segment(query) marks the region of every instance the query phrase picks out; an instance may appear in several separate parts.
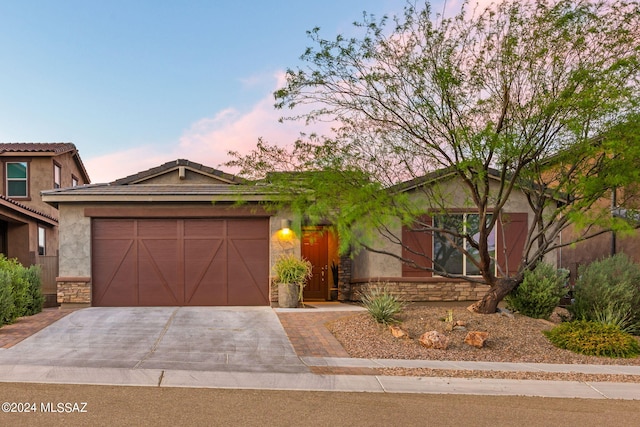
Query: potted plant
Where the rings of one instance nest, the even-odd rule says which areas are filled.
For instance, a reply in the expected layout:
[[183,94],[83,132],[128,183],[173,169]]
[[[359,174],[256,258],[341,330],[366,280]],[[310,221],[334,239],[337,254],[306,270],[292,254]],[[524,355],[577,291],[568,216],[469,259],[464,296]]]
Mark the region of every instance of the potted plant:
[[306,280],[311,277],[312,271],[312,266],[309,261],[298,257],[292,254],[282,255],[275,263],[274,271],[278,285],[278,302],[280,307],[293,308],[297,307],[302,298],[303,289],[306,284]]

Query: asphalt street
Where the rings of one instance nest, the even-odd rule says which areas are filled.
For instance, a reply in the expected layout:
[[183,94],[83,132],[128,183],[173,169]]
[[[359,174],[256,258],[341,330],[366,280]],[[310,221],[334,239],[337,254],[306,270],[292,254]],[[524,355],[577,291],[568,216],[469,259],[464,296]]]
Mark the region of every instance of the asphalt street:
[[[313,392],[182,388],[2,383],[0,387],[0,402],[19,402],[24,406],[35,404],[36,412],[0,413],[0,426],[74,426],[78,425],[111,426],[310,426],[523,426],[531,427],[556,425],[585,427],[609,425],[620,427],[637,426],[640,419],[640,402],[628,400],[565,399],[509,396],[478,396],[371,393]],[[53,413],[50,409],[61,410]]]

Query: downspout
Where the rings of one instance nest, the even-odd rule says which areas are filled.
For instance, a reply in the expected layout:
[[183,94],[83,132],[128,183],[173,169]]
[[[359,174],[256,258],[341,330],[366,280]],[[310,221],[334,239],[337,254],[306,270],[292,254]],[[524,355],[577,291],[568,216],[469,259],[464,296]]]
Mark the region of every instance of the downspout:
[[[610,255],[612,256],[616,255],[617,249],[616,238],[616,234],[615,230],[611,230],[611,240]],[[614,215],[615,210],[617,207],[617,191],[616,187],[613,187],[612,191],[611,200],[611,214]]]

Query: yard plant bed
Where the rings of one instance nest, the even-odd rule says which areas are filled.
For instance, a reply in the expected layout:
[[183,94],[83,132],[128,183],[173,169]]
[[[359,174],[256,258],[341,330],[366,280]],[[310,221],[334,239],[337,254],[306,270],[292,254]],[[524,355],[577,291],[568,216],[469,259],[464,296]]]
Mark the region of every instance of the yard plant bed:
[[[489,315],[473,313],[462,307],[410,306],[399,315],[400,326],[409,334],[410,339],[394,338],[388,328],[375,322],[366,312],[340,318],[326,325],[351,357],[375,359],[407,359],[430,360],[506,362],[568,364],[640,365],[640,357],[627,359],[586,356],[557,348],[543,335],[542,331],[553,328],[554,324],[548,321],[526,317],[516,313],[510,316],[498,313]],[[449,371],[422,369],[386,369],[382,371],[385,375],[472,376],[469,371]],[[525,373],[500,374],[495,372],[479,374],[485,377],[576,380],[580,375]],[[449,344],[446,350],[424,348],[417,339],[425,332],[434,330],[449,336]],[[483,348],[476,348],[464,343],[464,339],[469,331],[487,331],[489,336]],[[589,376],[589,380],[633,381],[634,376],[604,375]],[[450,322],[446,321],[451,309],[453,322],[460,321],[466,323],[466,330],[448,330]],[[640,382],[640,376],[634,380]]]

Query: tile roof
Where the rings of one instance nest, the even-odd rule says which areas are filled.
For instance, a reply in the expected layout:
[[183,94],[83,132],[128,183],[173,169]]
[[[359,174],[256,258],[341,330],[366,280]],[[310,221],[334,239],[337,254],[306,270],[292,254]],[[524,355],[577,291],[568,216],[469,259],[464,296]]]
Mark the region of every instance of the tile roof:
[[168,184],[134,185],[94,184],[80,186],[42,191],[42,195],[87,196],[111,196],[162,195],[177,196],[200,195],[212,196],[223,195],[261,195],[274,194],[274,190],[270,190],[265,186],[239,186],[224,184]]
[[141,180],[161,174],[166,171],[169,171],[180,166],[188,167],[190,169],[200,171],[205,174],[213,176],[227,182],[239,184],[245,182],[244,180],[234,175],[194,162],[184,159],[178,159],[163,164],[159,166],[122,178],[115,180],[110,184],[119,185],[125,185],[134,184]]
[[77,150],[73,143],[32,143],[0,143],[0,153],[7,152],[29,152],[33,153],[50,152],[58,154]]
[[21,210],[26,211],[27,214],[31,213],[49,220],[54,223],[58,224],[58,219],[48,214],[39,211],[35,209],[21,203],[15,200],[0,194],[0,201],[3,203],[0,203],[6,206],[11,207],[15,206]]

